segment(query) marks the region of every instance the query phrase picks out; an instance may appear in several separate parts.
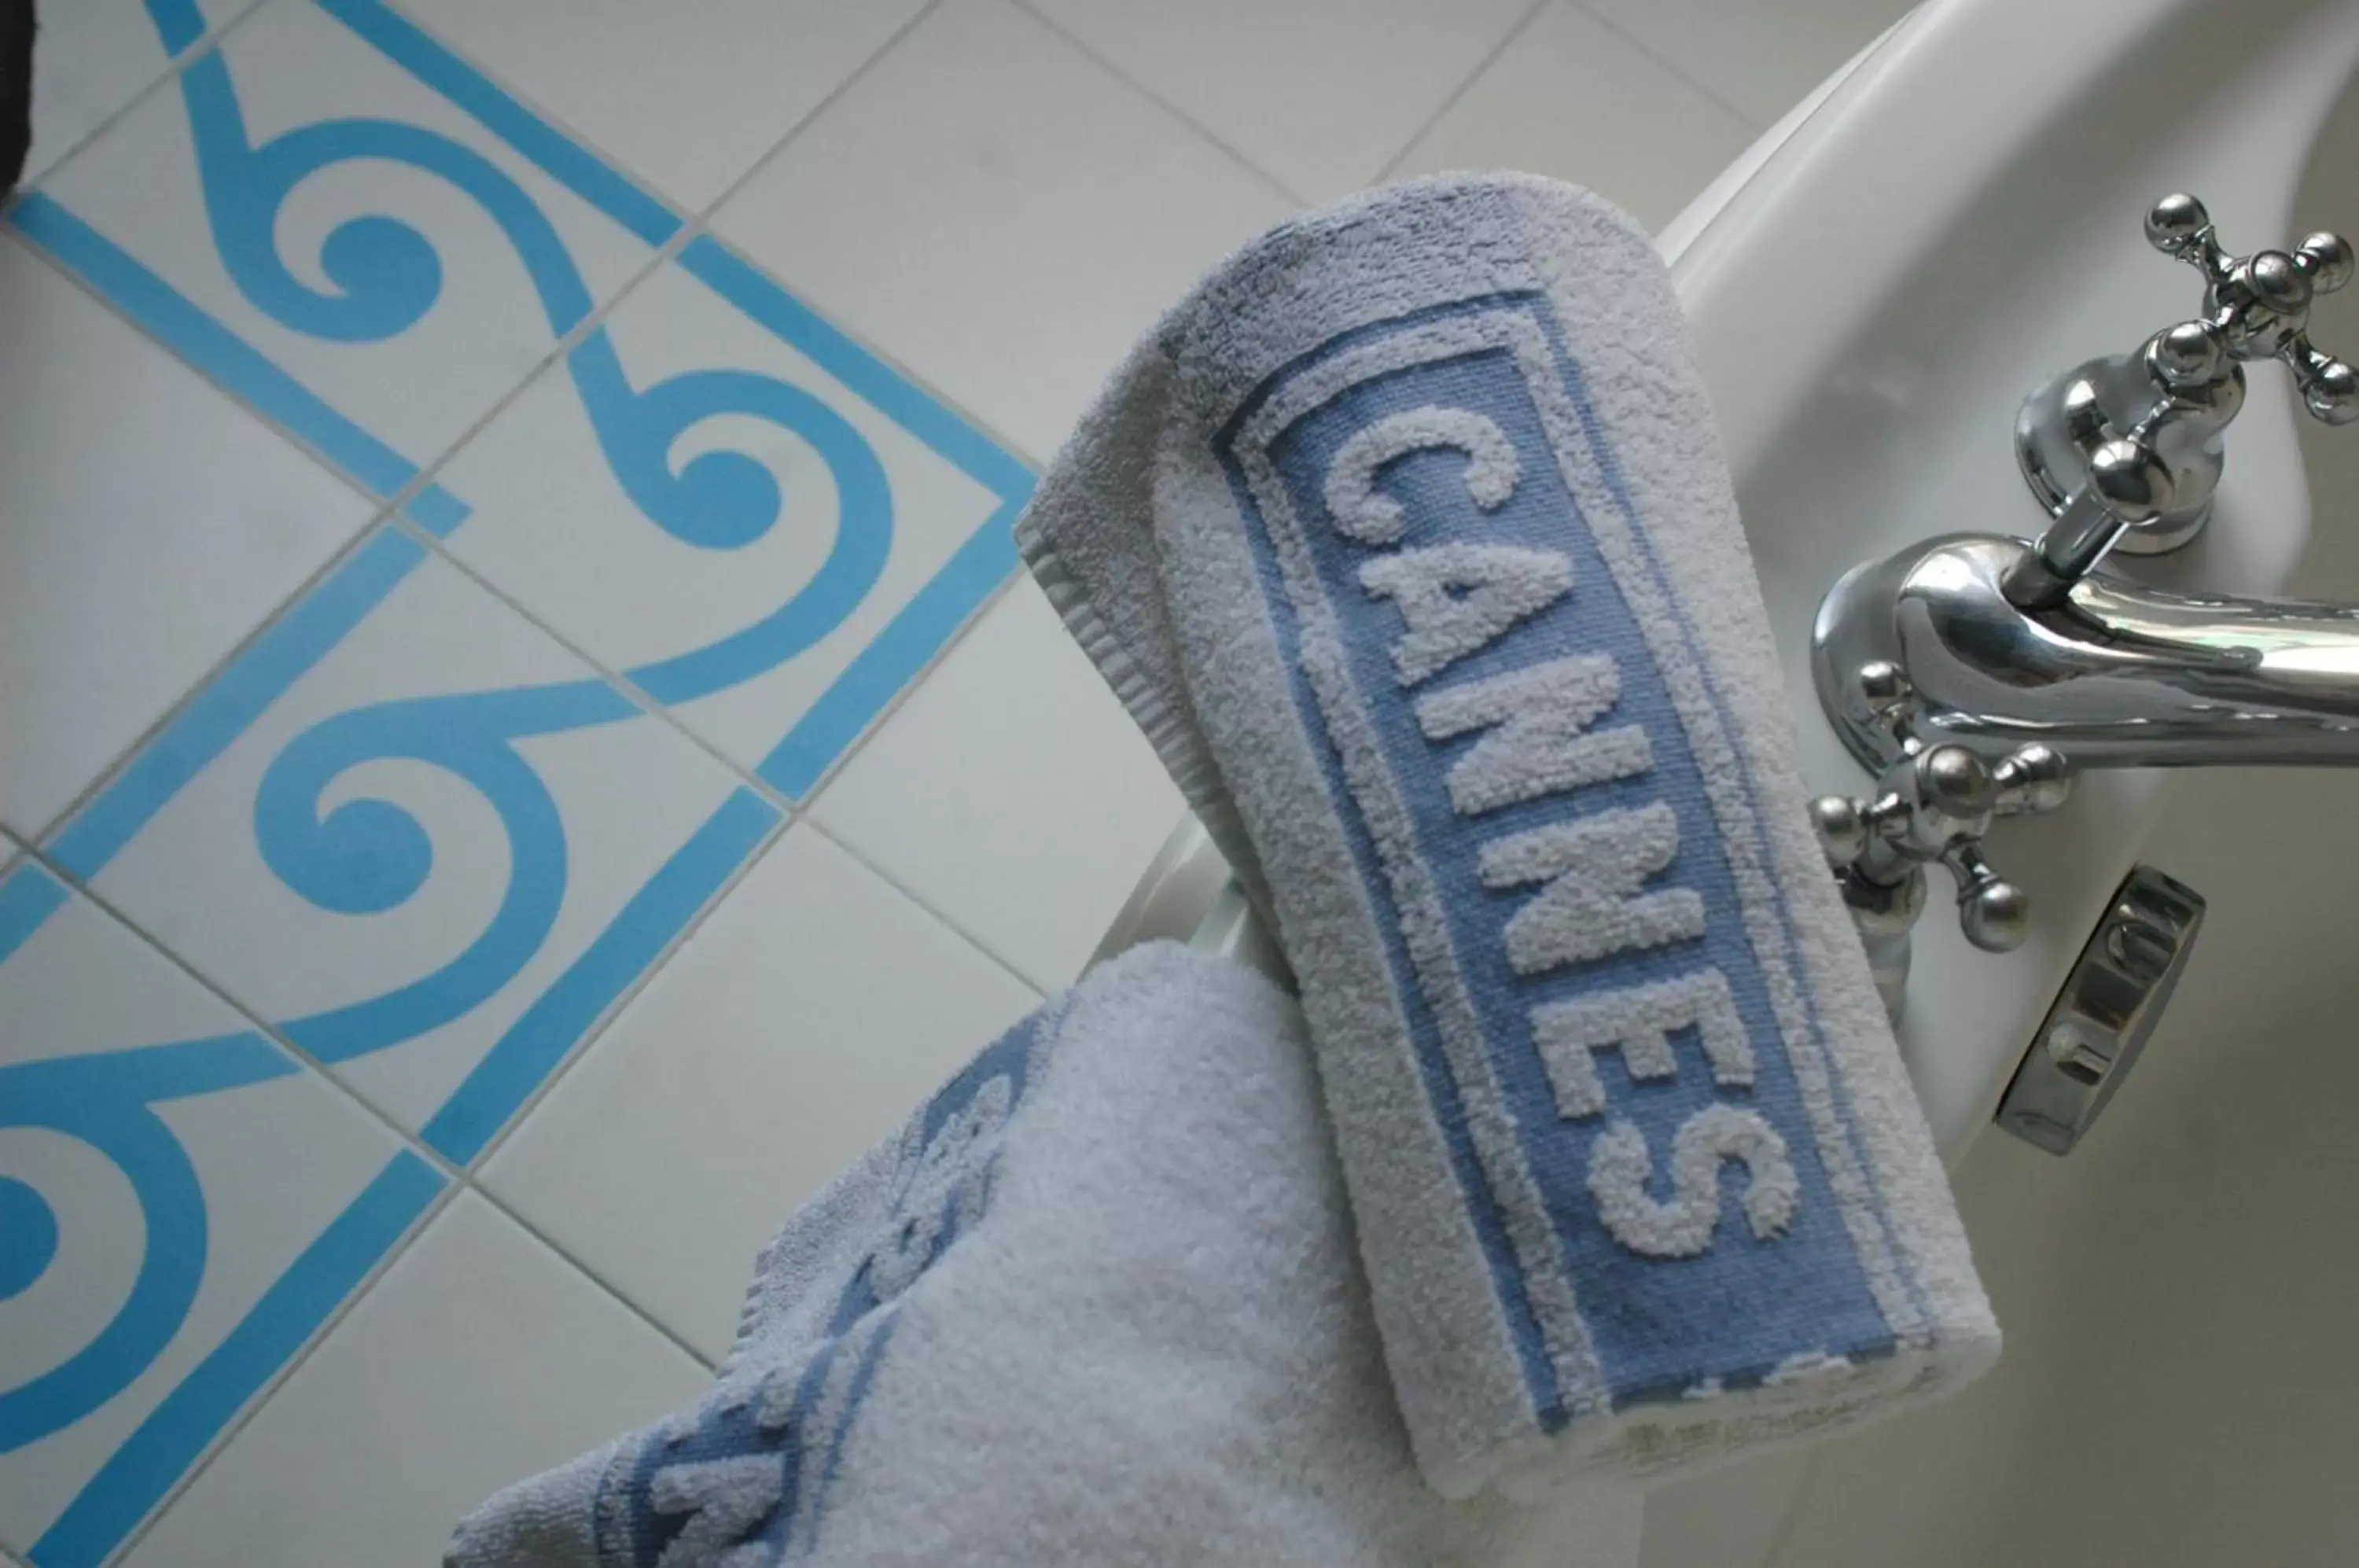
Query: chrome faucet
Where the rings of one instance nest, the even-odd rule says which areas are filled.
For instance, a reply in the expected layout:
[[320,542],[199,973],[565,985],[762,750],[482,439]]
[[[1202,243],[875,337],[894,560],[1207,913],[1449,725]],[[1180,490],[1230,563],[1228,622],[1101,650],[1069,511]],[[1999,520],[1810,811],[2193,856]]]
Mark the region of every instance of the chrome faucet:
[[2150,210],[2145,230],[2155,248],[2196,267],[2205,278],[2201,314],[2151,335],[2136,352],[2087,362],[2040,387],[2023,404],[2015,436],[2023,472],[2050,518],[2038,539],[1962,533],[1924,541],[1846,573],[1823,598],[1813,628],[1813,674],[1822,706],[1854,756],[1877,778],[1866,797],[1822,796],[1811,803],[1815,825],[1861,931],[1887,1007],[1897,1011],[1912,925],[1925,905],[1925,866],[1940,861],[1955,877],[1963,933],[1984,951],[2009,951],[2028,932],[2028,901],[1984,860],[1980,842],[1995,817],[2061,807],[2075,772],[2093,768],[2269,763],[2359,765],[2359,606],[2168,593],[2098,570],[2109,552],[2156,553],[2186,545],[2204,526],[2223,463],[2223,435],[2245,401],[2245,364],[2274,358],[2290,369],[2310,414],[2333,426],[2359,420],[2359,371],[2311,345],[2305,329],[2312,297],[2342,288],[2354,276],[2353,246],[2334,234],[2312,234],[2294,250],[2229,256],[2194,197],[2172,194]]

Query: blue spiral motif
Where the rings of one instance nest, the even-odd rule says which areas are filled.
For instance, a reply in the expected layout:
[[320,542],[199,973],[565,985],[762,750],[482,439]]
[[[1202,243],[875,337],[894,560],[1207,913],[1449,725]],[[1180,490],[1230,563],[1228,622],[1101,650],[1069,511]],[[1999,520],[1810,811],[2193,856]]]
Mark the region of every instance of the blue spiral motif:
[[254,1034],[239,1034],[132,1050],[36,1061],[0,1068],[0,1128],[38,1127],[62,1134],[96,1150],[125,1174],[137,1197],[147,1236],[142,1261],[124,1305],[78,1352],[52,1369],[0,1394],[0,1453],[11,1452],[60,1429],[107,1401],[141,1373],[179,1331],[203,1276],[208,1239],[207,1213],[196,1173],[182,1146],[153,1107],[158,1103],[251,1083],[296,1071],[292,1062]]
[[[288,328],[330,342],[377,342],[414,327],[440,296],[444,269],[430,242],[412,226],[385,214],[362,214],[335,226],[322,242],[318,266],[338,291],[326,294],[298,279],[277,252],[277,216],[297,186],[328,167],[368,158],[400,163],[436,176],[473,199],[499,226],[527,270],[553,337],[570,332],[591,315],[594,300],[554,226],[516,182],[480,153],[427,128],[382,119],[336,119],[294,128],[258,147],[251,144],[224,59],[216,50],[193,62],[180,77],[209,219],[224,267],[245,298]],[[691,425],[727,412],[764,419],[812,441],[842,482],[848,465],[875,479],[842,507],[832,579],[797,595],[807,619],[832,609],[838,624],[879,576],[890,539],[890,505],[881,466],[859,433],[819,399],[773,378],[745,372],[697,372],[636,392],[602,330],[588,336],[567,358],[575,387],[616,478],[641,512],[677,539],[706,549],[737,549],[766,534],[781,512],[782,496],[767,467],[744,453],[705,452],[676,474],[668,467],[668,449]],[[149,0],[151,14],[181,9],[187,0]],[[807,637],[775,657],[789,657],[817,637]]]
[[[434,869],[433,840],[408,808],[372,794],[321,807],[339,780],[371,761],[416,761],[466,784],[495,811],[510,852],[508,880],[495,912],[455,957],[408,985],[282,1024],[288,1038],[329,1062],[388,1048],[460,1018],[506,985],[543,946],[564,900],[568,870],[564,828],[553,796],[515,744],[523,738],[616,722],[637,712],[614,686],[590,681],[405,699],[345,712],[309,727],[272,759],[253,802],[256,848],[274,876],[317,908],[352,916],[387,912],[417,895]],[[838,501],[835,532],[821,568],[782,604],[748,626],[628,672],[658,702],[680,702],[743,682],[811,648],[846,619],[879,581],[893,542],[893,499],[882,462],[857,429],[816,396],[771,377],[737,370],[694,371],[634,388],[604,329],[587,332],[565,357],[568,372],[618,485],[658,528],[698,550],[738,550],[767,535],[792,501],[767,465],[742,452],[709,451],[674,469],[671,453],[696,425],[729,414],[764,420],[806,442],[825,464]],[[332,119],[253,144],[226,62],[216,49],[190,62],[179,77],[209,223],[224,269],[246,300],[294,332],[341,344],[381,342],[415,327],[441,298],[448,273],[431,241],[408,223],[377,212],[350,217],[328,232],[316,259],[326,290],[299,278],[277,249],[277,215],[299,186],[327,168],[369,159],[419,169],[463,193],[495,222],[527,274],[553,339],[581,327],[595,302],[556,228],[516,181],[480,153],[428,128],[379,118]],[[146,1225],[146,1253],[124,1306],[68,1361],[0,1395],[0,1453],[36,1441],[102,1406],[140,1374],[179,1331],[205,1271],[208,1235],[203,1197],[187,1154],[153,1105],[296,1071],[292,1062],[256,1036],[236,1035],[0,1068],[0,1127],[44,1127],[95,1149],[131,1181]],[[166,52],[178,56],[202,38],[206,24],[192,0],[146,0]],[[12,1226],[54,1218],[39,1196],[13,1182],[0,1193]],[[49,1252],[27,1251],[25,1269],[0,1279],[15,1294],[45,1273]]]
[[518,690],[402,700],[355,710],[321,722],[301,734],[273,760],[257,791],[253,816],[257,847],[273,874],[315,906],[342,914],[377,914],[404,903],[426,883],[433,853],[428,833],[406,809],[387,800],[360,796],[321,816],[317,805],[336,779],[363,763],[400,758],[428,764],[467,784],[493,806],[507,840],[510,873],[501,903],[489,923],[460,954],[420,980],[368,999],[285,1023],[288,1037],[327,1062],[342,1061],[414,1038],[461,1016],[503,987],[540,948],[562,905],[567,876],[566,841],[555,800],[511,743],[525,736],[615,722],[637,712],[619,691],[602,681],[587,681]]
[[[415,818],[390,801],[359,799],[321,818],[314,805],[335,778],[364,761],[399,757],[423,761],[469,783],[496,809],[511,847],[510,885],[497,914],[464,952],[431,975],[393,992],[288,1023],[291,1038],[332,1061],[383,1049],[458,1017],[505,985],[539,948],[563,899],[566,855],[561,822],[545,787],[508,743],[516,737],[627,718],[632,710],[611,687],[585,683],[408,700],[338,715],[298,738],[270,768],[255,802],[256,842],[272,871],[314,905],[346,914],[389,910],[419,890],[432,866],[431,842]],[[726,414],[759,418],[804,440],[827,465],[838,501],[835,534],[821,568],[777,609],[712,643],[629,671],[658,702],[682,702],[745,681],[806,650],[843,622],[881,577],[893,540],[891,490],[881,462],[858,430],[818,397],[773,378],[737,370],[688,372],[640,390],[632,387],[605,330],[586,333],[567,355],[568,370],[617,483],[645,516],[676,539],[707,550],[739,549],[766,535],[788,503],[768,466],[741,452],[705,452],[674,471],[670,452],[693,426]],[[332,342],[375,342],[411,328],[439,299],[445,271],[430,242],[409,224],[378,213],[352,218],[329,232],[318,265],[337,291],[321,292],[295,277],[276,250],[278,212],[301,182],[334,165],[367,158],[400,163],[434,175],[473,200],[506,234],[538,296],[552,336],[569,332],[589,317],[594,302],[556,230],[518,183],[478,152],[423,127],[378,119],[337,119],[298,127],[255,147],[219,51],[193,61],[180,77],[208,214],[224,266],[243,295],[286,327]],[[202,31],[190,0],[147,0],[167,47],[184,46]]]

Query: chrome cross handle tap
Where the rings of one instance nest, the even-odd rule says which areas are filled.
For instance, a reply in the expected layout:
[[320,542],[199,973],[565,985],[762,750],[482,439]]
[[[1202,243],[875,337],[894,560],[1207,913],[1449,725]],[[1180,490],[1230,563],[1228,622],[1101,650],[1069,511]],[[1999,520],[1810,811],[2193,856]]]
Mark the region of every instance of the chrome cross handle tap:
[[1996,817],[2055,811],[2070,797],[2071,777],[2063,758],[2042,744],[2024,744],[1991,765],[1966,746],[1927,743],[1917,732],[1914,695],[1898,666],[1879,660],[1858,671],[1858,686],[1891,740],[1896,754],[1866,800],[1838,794],[1820,795],[1810,803],[1813,826],[1870,951],[1871,966],[1888,1007],[1895,1007],[1907,968],[1907,934],[1925,904],[1925,866],[1939,861],[1955,880],[1961,926],[1969,942],[1986,952],[2004,953],[2019,946],[2028,932],[2029,904],[2021,888],[1997,876],[1983,855],[1981,841]]
[[2150,245],[2196,267],[2205,278],[2201,324],[2215,328],[2235,361],[2277,358],[2292,371],[2310,413],[2331,425],[2347,424],[2359,418],[2359,371],[2313,347],[2307,335],[2308,313],[2314,295],[2338,291],[2353,278],[2354,260],[2352,245],[2339,235],[2322,230],[2310,234],[2291,253],[2267,249],[2241,258],[2229,255],[2219,243],[2204,205],[2191,195],[2178,193],[2163,197],[2147,214],[2145,230]]
[[2343,288],[2354,275],[2354,249],[2333,233],[2313,233],[2291,252],[2268,249],[2236,257],[2221,246],[2203,204],[2190,195],[2172,194],[2157,202],[2146,217],[2146,234],[2154,247],[2195,267],[2205,280],[2200,314],[2153,334],[2136,353],[2090,361],[2044,385],[2026,401],[2017,421],[2017,448],[2027,478],[2054,519],[2038,550],[2008,583],[2009,600],[2028,608],[2054,604],[2113,548],[2143,555],[2187,544],[2207,521],[2223,464],[2223,434],[2244,405],[2245,363],[2275,358],[2290,369],[2308,411],[2329,425],[2359,420],[2359,370],[2313,346],[2306,330],[2313,297]]
[[2223,436],[2244,404],[2245,365],[2271,358],[2288,366],[2309,413],[2330,425],[2359,421],[2359,373],[2309,341],[2311,300],[2352,280],[2353,246],[2333,234],[2313,234],[2294,248],[2233,256],[2221,246],[2200,201],[2176,194],[2155,204],[2145,223],[2154,246],[2199,268],[2205,280],[2200,313],[2154,333],[2133,354],[2090,361],[2040,387],[2024,405],[2015,430],[2023,469],[2046,514],[2041,533],[2000,518],[1978,531],[1921,540],[1844,573],[1821,600],[1812,634],[1813,675],[1822,708],[1852,754],[1876,779],[1867,798],[1820,797],[1811,812],[1889,1005],[1897,1003],[1911,926],[1925,904],[1923,866],[1939,860],[1957,877],[1964,931],[1978,947],[2003,952],[2023,941],[2028,912],[2023,893],[1993,873],[1979,846],[1995,818],[2061,806],[2071,773],[2100,768],[2270,764],[2359,767],[2359,605],[2172,593],[2100,569],[2109,552],[2151,553],[2182,545],[2204,524],[2223,466]]

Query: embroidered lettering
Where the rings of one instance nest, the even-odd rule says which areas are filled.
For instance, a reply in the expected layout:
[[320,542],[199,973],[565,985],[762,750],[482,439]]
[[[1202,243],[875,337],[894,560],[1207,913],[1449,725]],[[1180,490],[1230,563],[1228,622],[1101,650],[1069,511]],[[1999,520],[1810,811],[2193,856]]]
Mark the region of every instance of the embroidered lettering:
[[1360,583],[1370,594],[1394,601],[1407,628],[1392,650],[1400,684],[1413,686],[1485,646],[1514,625],[1560,599],[1571,589],[1571,563],[1560,552],[1459,543],[1407,550],[1368,561],[1359,571]]
[[1554,659],[1426,695],[1414,707],[1422,733],[1430,740],[1444,740],[1484,726],[1495,726],[1450,768],[1444,779],[1455,811],[1469,816],[1579,786],[1644,774],[1653,767],[1650,745],[1644,728],[1631,724],[1592,733],[1586,727],[1619,700],[1619,669],[1607,654],[1586,654]]
[[1720,1214],[1719,1166],[1731,1158],[1745,1166],[1748,1181],[1741,1203],[1754,1237],[1765,1240],[1784,1231],[1799,1207],[1799,1183],[1782,1137],[1756,1110],[1716,1103],[1689,1116],[1674,1135],[1671,1162],[1673,1196],[1658,1203],[1646,1192],[1651,1171],[1651,1154],[1644,1133],[1629,1121],[1618,1121],[1599,1136],[1591,1151],[1587,1183],[1607,1229],[1621,1245],[1647,1257],[1693,1258],[1710,1249]]
[[1447,449],[1463,452],[1469,459],[1464,480],[1470,495],[1483,510],[1495,510],[1513,494],[1521,474],[1515,448],[1494,420],[1475,411],[1435,406],[1407,410],[1376,420],[1347,440],[1334,454],[1324,485],[1324,499],[1335,527],[1347,537],[1372,546],[1398,542],[1407,525],[1399,504],[1375,490],[1376,474],[1387,464],[1419,450]]
[[1708,967],[1667,981],[1616,989],[1536,1007],[1530,1015],[1533,1038],[1564,1117],[1577,1118],[1603,1113],[1608,1101],[1593,1056],[1596,1051],[1618,1048],[1630,1076],[1642,1081],[1676,1077],[1677,1063],[1669,1036],[1674,1029],[1696,1028],[1715,1083],[1724,1086],[1750,1086],[1755,1078],[1752,1049],[1725,979],[1717,968]]
[[1643,881],[1669,866],[1678,850],[1678,822],[1670,806],[1658,802],[1642,808],[1612,811],[1497,839],[1480,847],[1478,871],[1484,886],[1499,889],[1539,882],[1547,884],[1510,919],[1505,931],[1509,965],[1521,975],[1633,950],[1702,936],[1706,918],[1701,895],[1687,887],[1637,894]]

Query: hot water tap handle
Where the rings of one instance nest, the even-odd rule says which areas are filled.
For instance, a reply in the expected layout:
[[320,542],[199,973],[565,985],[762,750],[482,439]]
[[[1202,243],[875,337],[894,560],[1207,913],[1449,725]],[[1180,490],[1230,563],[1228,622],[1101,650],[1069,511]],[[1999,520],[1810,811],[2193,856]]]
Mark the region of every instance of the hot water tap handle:
[[1918,703],[1898,667],[1879,661],[1862,668],[1858,681],[1870,706],[1891,735],[1897,753],[1865,800],[1832,793],[1810,801],[1811,822],[1862,930],[1890,937],[1905,931],[1923,907],[1923,866],[1939,861],[1956,880],[1961,926],[1971,943],[1988,952],[2007,952],[2020,945],[2029,931],[2029,902],[2020,888],[1993,871],[1980,844],[1995,818],[2054,811],[2069,798],[2071,779],[2063,757],[2043,745],[2025,745],[1993,765],[1955,743],[1928,744],[1915,733]]

